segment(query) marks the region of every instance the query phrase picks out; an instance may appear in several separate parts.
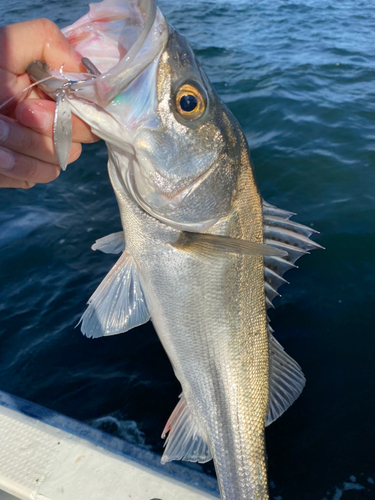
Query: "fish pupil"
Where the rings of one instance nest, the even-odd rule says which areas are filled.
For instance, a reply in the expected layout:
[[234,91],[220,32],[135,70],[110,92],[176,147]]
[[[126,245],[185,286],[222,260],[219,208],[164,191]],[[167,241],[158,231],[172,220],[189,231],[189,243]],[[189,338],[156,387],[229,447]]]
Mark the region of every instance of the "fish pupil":
[[181,97],[180,102],[180,106],[183,112],[191,112],[195,110],[198,105],[198,101],[196,97],[193,95],[186,94]]

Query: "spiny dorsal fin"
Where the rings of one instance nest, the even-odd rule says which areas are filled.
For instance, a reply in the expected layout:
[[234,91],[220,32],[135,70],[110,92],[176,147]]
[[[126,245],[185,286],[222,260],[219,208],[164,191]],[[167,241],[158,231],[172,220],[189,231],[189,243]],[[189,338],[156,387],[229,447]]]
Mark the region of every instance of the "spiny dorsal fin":
[[205,440],[202,436],[202,432],[199,426],[193,417],[187,405],[185,397],[181,393],[180,400],[171,415],[163,431],[162,438],[165,438],[169,431],[165,444],[165,450],[161,460],[162,464],[174,460],[182,460],[194,462],[205,463],[211,460],[212,456],[208,446]]
[[129,253],[124,252],[120,258],[103,280],[88,302],[88,307],[80,320],[82,333],[88,337],[94,338],[122,333],[147,322],[150,318],[150,314],[147,307],[145,299],[139,279],[135,263]]
[[123,231],[110,234],[97,240],[91,247],[93,251],[99,250],[104,253],[111,254],[119,254],[125,250],[125,245],[124,232]]
[[302,255],[309,253],[309,250],[323,248],[318,244],[308,238],[317,231],[288,219],[296,214],[285,211],[269,204],[263,200],[264,241],[265,244],[287,252],[287,256],[264,256],[264,268],[266,303],[266,309],[272,307],[272,301],[275,296],[279,295],[277,290],[283,283],[287,283],[283,278],[283,274],[289,269],[296,267],[294,264]]
[[277,341],[270,332],[269,335],[269,361],[270,365],[269,388],[270,393],[269,402],[269,412],[265,424],[267,426],[275,420],[288,409],[291,404],[299,397],[305,385],[305,378],[299,365],[285,352],[283,348]]

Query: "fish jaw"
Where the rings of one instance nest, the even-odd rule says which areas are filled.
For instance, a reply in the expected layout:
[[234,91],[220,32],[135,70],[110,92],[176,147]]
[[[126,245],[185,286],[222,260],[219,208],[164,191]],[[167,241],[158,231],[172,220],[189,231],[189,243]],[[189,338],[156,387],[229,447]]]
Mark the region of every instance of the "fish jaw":
[[155,0],[105,0],[98,4],[90,4],[90,12],[71,26],[64,29],[63,33],[75,49],[91,60],[102,74],[94,80],[93,85],[96,91],[90,93],[89,85],[85,85],[75,88],[77,97],[87,98],[91,94],[91,100],[104,107],[110,104],[160,53],[165,45],[168,34],[168,25],[160,10],[156,8]]
[[65,27],[62,31],[72,47],[89,59],[98,69],[102,73],[107,73],[111,71],[129,51],[131,47],[137,40],[144,24],[144,20],[139,9],[136,8],[135,2],[113,1],[107,2],[93,3],[89,5],[89,12],[69,26]]

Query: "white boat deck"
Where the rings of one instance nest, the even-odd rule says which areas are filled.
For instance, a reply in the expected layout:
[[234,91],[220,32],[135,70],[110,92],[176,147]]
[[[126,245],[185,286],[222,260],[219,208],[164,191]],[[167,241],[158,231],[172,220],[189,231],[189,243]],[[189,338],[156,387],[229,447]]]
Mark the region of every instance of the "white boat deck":
[[[140,462],[113,452],[70,432],[61,429],[6,406],[2,406],[0,400],[0,500],[178,500],[213,500],[217,497],[182,482]],[[197,473],[193,471],[193,478],[198,477]],[[84,428],[84,424],[76,424]]]

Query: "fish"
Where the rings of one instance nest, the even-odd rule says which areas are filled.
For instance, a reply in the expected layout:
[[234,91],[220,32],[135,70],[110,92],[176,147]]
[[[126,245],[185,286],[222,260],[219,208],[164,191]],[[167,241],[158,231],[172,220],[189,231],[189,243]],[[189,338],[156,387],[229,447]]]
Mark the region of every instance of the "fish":
[[88,306],[81,319],[81,330],[86,337],[95,338],[123,333],[151,320],[182,388],[181,395],[164,429],[162,437],[166,438],[162,462],[181,460],[203,463],[213,459],[222,500],[265,500],[269,498],[265,441],[265,427],[278,418],[299,396],[305,384],[305,378],[299,365],[284,350],[274,336],[267,313],[285,280],[283,276],[303,254],[321,247],[309,238],[317,231],[291,220],[294,214],[269,204],[262,199],[256,184],[247,140],[237,120],[219,97],[200,65],[187,39],[171,26],[153,0],[106,0],[90,5],[89,13],[62,31],[74,48],[83,55],[86,73],[71,74],[48,68],[42,60],[31,63],[28,73],[41,89],[58,102],[55,119],[55,144],[63,164],[69,147],[69,113],[74,113],[88,124],[96,135],[106,141],[108,152],[108,172],[119,207],[123,230],[95,241],[93,249],[121,256],[88,301]]

